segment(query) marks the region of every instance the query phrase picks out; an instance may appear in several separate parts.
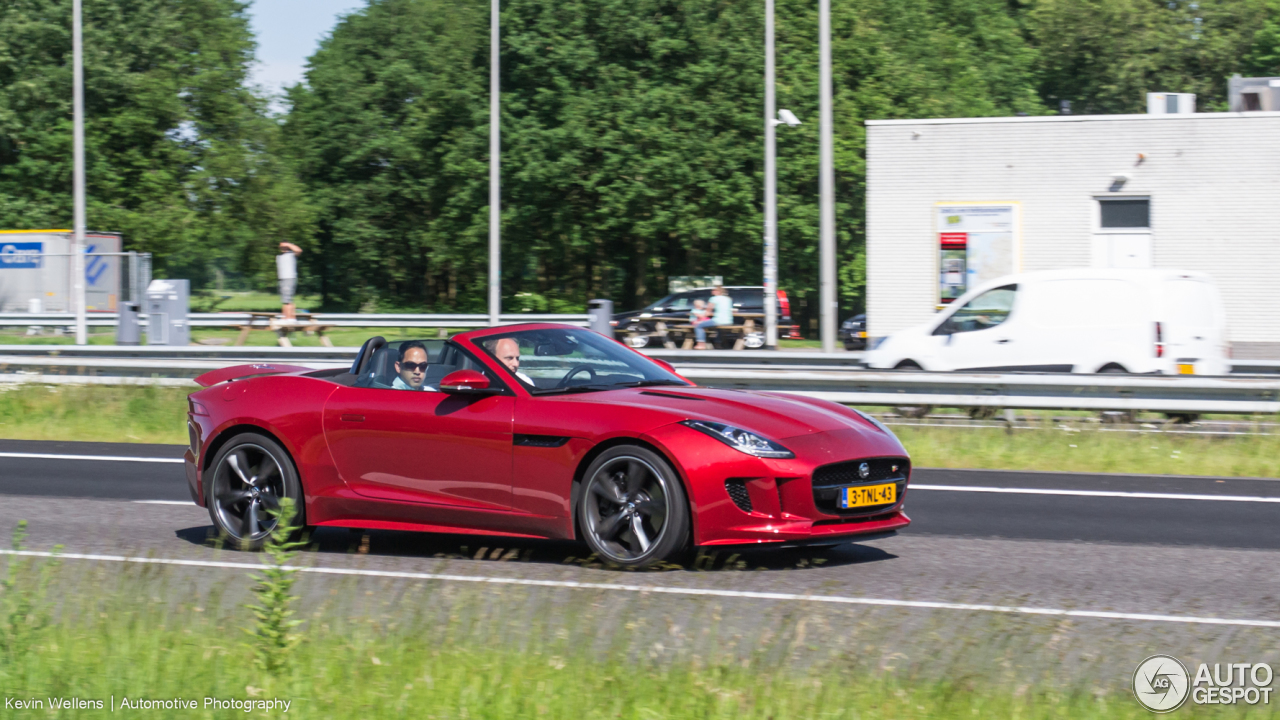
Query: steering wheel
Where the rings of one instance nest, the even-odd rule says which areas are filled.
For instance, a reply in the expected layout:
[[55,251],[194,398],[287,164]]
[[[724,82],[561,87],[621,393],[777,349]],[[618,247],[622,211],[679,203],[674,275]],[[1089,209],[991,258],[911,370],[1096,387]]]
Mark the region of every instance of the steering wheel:
[[590,378],[593,382],[597,376],[595,369],[590,364],[580,364],[575,366],[557,383],[556,388],[563,388],[568,386],[571,379],[576,375],[584,371],[590,374]]

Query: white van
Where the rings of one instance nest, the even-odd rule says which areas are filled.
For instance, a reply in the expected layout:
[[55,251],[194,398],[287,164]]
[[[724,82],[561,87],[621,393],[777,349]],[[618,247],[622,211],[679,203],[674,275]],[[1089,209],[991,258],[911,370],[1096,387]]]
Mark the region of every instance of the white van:
[[960,297],[927,324],[887,336],[864,357],[868,367],[879,369],[920,369],[930,371],[1004,371],[1226,375],[1230,370],[1225,314],[1219,293],[1211,278],[1204,273],[1166,269],[1076,269],[1011,275],[982,285]]

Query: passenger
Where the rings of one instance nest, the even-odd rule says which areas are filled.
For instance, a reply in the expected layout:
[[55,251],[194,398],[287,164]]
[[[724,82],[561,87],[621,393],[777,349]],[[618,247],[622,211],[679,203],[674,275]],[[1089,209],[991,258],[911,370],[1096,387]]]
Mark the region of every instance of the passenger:
[[393,389],[416,391],[438,391],[436,388],[425,384],[426,374],[429,366],[428,353],[423,343],[418,341],[410,341],[402,344],[399,349],[399,360],[395,365],[397,375],[392,384]]
[[695,334],[697,342],[694,349],[701,350],[707,349],[706,340],[706,328],[733,325],[733,308],[732,301],[722,286],[717,285],[713,288],[712,295],[709,303],[712,316],[700,322],[694,324]]
[[520,349],[519,344],[514,338],[504,338],[497,341],[491,349],[496,358],[519,379],[530,386],[536,386],[532,379],[525,374],[519,371],[520,361]]

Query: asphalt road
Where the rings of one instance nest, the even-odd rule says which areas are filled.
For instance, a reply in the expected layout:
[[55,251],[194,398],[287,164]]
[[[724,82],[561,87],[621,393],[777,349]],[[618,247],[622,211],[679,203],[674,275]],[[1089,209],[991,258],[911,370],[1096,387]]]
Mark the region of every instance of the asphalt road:
[[[914,523],[905,533],[914,536],[935,536],[1275,550],[1280,549],[1280,480],[929,469],[916,469],[906,505]],[[64,459],[20,456],[37,455],[181,459],[183,446],[0,440],[0,495],[139,501],[190,501],[180,463]],[[1274,502],[1210,500],[1218,497],[1273,498]],[[1076,495],[1043,494],[1054,491],[1097,493]],[[1107,493],[1132,493],[1139,497],[1115,497]],[[1149,495],[1187,496],[1194,499],[1155,497]]]

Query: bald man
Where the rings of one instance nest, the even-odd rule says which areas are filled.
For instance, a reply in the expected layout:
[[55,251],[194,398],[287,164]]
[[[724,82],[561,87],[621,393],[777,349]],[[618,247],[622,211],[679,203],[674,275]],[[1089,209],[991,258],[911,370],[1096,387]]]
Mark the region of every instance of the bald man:
[[512,338],[503,338],[496,343],[493,350],[494,355],[520,380],[530,386],[536,386],[531,378],[519,371],[520,361],[520,348],[518,342]]

